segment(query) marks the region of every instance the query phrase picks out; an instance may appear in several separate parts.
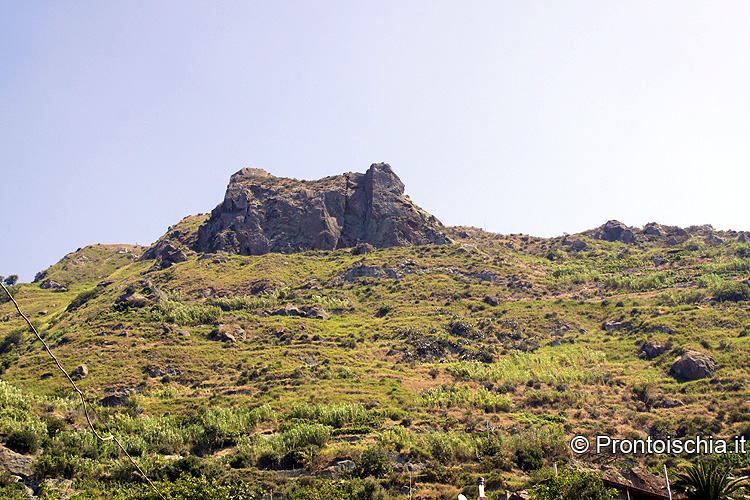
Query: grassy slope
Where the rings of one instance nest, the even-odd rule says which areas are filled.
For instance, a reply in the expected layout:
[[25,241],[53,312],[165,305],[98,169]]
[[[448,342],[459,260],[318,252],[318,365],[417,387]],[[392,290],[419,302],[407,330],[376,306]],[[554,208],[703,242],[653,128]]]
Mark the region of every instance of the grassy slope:
[[[412,462],[434,459],[434,482],[455,481],[451,467],[463,463],[478,474],[488,466],[456,444],[447,456],[424,439],[435,429],[458,440],[479,439],[492,427],[505,444],[492,486],[513,487],[526,477],[513,459],[522,442],[540,447],[548,457],[569,455],[564,438],[583,433],[627,437],[665,434],[688,435],[701,431],[729,437],[745,431],[750,318],[746,302],[711,302],[709,285],[746,278],[750,253],[746,244],[710,246],[694,239],[672,248],[654,240],[639,247],[584,238],[590,249],[579,253],[569,251],[562,238],[542,239],[519,235],[499,236],[468,228],[454,228],[457,245],[383,249],[358,257],[345,250],[288,255],[189,257],[187,261],[163,270],[150,270],[152,263],[132,260],[144,248],[96,245],[72,253],[48,270],[48,276],[69,285],[70,292],[42,291],[37,284],[16,285],[16,297],[69,371],[84,362],[91,372],[79,385],[93,401],[113,389],[136,388],[129,411],[156,418],[165,415],[202,416],[207,408],[252,408],[267,404],[279,415],[263,428],[283,432],[296,403],[359,404],[379,411],[371,430],[353,450],[333,441],[308,459],[310,468],[326,466],[326,459],[351,454],[376,440],[389,450],[401,449]],[[264,296],[261,290],[288,289],[295,297],[276,301],[274,306],[324,303],[332,298],[347,302],[346,309],[333,311],[329,320],[257,315],[258,310],[223,311],[215,323],[243,328],[248,338],[232,344],[208,340],[216,324],[173,323],[155,313],[156,306],[118,310],[113,303],[129,287],[147,294],[149,286],[163,289],[178,305],[206,309],[212,297]],[[27,335],[25,344],[2,355],[8,366],[2,380],[40,398],[68,394],[66,383],[39,345]],[[709,352],[717,361],[716,377],[690,382],[676,381],[668,372],[673,360],[688,348]],[[367,277],[345,280],[346,271],[358,266],[398,272],[401,278]],[[7,303],[0,305],[0,317],[11,316],[0,326],[0,339],[24,326]],[[668,345],[667,352],[651,361],[639,354],[644,342],[657,340]],[[405,448],[388,441],[405,416],[410,423]],[[79,293],[94,289],[101,292],[71,312],[65,309]],[[173,369],[175,376],[150,379],[146,370],[156,366]],[[681,399],[684,407],[660,408],[666,399]],[[621,330],[605,331],[607,321],[626,324]],[[81,422],[76,410],[68,410],[68,420]],[[640,457],[647,464],[657,464],[662,457]],[[104,278],[114,282],[106,287],[95,286]],[[499,305],[488,305],[487,296],[495,297]],[[181,225],[200,223],[188,217]]]

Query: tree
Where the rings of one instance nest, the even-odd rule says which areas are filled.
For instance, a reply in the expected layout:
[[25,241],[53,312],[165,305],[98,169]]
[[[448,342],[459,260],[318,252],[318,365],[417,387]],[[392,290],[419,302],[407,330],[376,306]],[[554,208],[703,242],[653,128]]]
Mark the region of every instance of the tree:
[[674,485],[676,491],[683,492],[688,500],[737,500],[747,498],[748,484],[745,478],[733,478],[728,467],[712,460],[710,461],[702,461],[689,467],[686,471],[676,474]]
[[540,485],[531,491],[531,498],[535,500],[614,500],[616,497],[616,490],[606,488],[598,475],[592,472],[582,472],[578,473],[565,469],[558,475],[554,476],[545,484]]
[[19,278],[18,275],[11,275],[6,278],[4,278],[3,283],[8,286],[12,286],[16,284],[17,283]]

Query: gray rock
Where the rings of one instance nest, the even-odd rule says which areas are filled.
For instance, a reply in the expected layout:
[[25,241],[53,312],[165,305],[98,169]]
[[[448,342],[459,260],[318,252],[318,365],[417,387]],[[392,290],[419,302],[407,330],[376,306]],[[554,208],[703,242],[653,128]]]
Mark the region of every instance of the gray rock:
[[243,169],[232,176],[223,202],[213,210],[210,218],[199,229],[196,250],[203,252],[225,251],[232,254],[255,255],[271,252],[288,253],[309,250],[330,250],[368,244],[377,247],[403,246],[450,243],[442,225],[436,218],[417,207],[404,193],[404,186],[388,164],[372,164],[366,173],[349,173],[314,181],[302,181],[275,177],[256,169]]
[[319,306],[306,306],[302,308],[305,313],[305,317],[309,318],[314,319],[328,320],[330,316],[329,313]]
[[604,330],[608,332],[614,331],[618,331],[622,329],[629,328],[631,323],[627,322],[619,322],[609,321],[604,324]]
[[716,366],[714,359],[708,354],[692,350],[686,352],[675,361],[671,368],[670,373],[684,380],[696,380],[713,376]]
[[131,394],[135,392],[133,389],[118,389],[111,394],[99,400],[100,404],[105,407],[118,407],[127,406],[129,403]]
[[151,292],[147,298],[151,300],[155,303],[159,303],[169,299],[167,293],[162,290],[152,286],[151,288]]
[[653,222],[647,224],[644,228],[644,234],[660,237],[664,237],[666,234],[659,224]]
[[131,307],[138,308],[144,307],[150,303],[149,299],[145,296],[141,294],[135,293],[125,293],[115,298],[115,304],[121,304],[127,307]]
[[65,285],[55,280],[47,279],[41,283],[40,286],[41,289],[50,289],[56,291],[66,291],[69,289]]
[[[73,485],[73,480],[67,479],[61,479],[45,479],[42,483],[44,490],[52,493],[60,500],[68,500],[75,492]],[[49,498],[49,495],[45,496]]]
[[34,472],[32,467],[33,457],[29,457],[15,452],[1,445],[0,446],[0,469],[13,476],[18,476],[25,482],[34,480]]
[[220,324],[211,333],[209,337],[210,340],[234,343],[240,340],[246,340],[246,331],[237,325],[231,325]]
[[684,404],[681,400],[677,399],[668,399],[661,403],[660,407],[663,408],[672,408],[684,406]]
[[651,360],[661,355],[665,352],[666,348],[663,344],[655,341],[650,341],[645,344],[641,350],[645,355],[647,359]]
[[621,222],[615,220],[611,220],[601,227],[601,231],[597,233],[596,237],[599,239],[609,241],[617,241],[629,244],[632,244],[636,242],[634,233]]
[[71,377],[75,379],[81,379],[85,378],[88,374],[89,372],[87,367],[84,363],[75,368],[71,373]]

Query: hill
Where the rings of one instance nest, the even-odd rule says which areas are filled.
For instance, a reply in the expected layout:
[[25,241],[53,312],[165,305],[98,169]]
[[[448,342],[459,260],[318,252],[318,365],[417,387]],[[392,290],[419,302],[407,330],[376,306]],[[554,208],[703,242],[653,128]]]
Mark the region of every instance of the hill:
[[[216,226],[226,212],[227,199],[210,215],[187,217],[149,249],[124,245],[95,245],[76,250],[39,275],[35,283],[12,286],[15,298],[69,373],[81,365],[79,386],[98,407],[95,425],[121,435],[128,451],[164,489],[190,486],[175,479],[183,472],[224,488],[243,486],[246,499],[262,491],[280,491],[296,499],[342,485],[324,480],[346,474],[379,479],[351,479],[346,486],[398,496],[413,488],[414,498],[455,498],[459,492],[476,496],[476,479],[483,475],[492,494],[531,486],[549,474],[553,462],[581,458],[649,467],[683,465],[697,454],[572,453],[568,442],[573,436],[645,439],[687,438],[700,434],[729,439],[750,434],[748,392],[750,245],[744,232],[716,231],[708,225],[679,228],[652,224],[636,229],[612,220],[591,231],[554,238],[494,234],[470,227],[439,228],[446,244],[360,245],[278,252],[246,255],[207,251],[205,234],[219,235],[232,225]],[[121,482],[140,482],[132,466],[112,443],[96,443],[68,383],[5,298],[0,306],[0,350],[2,362],[0,429],[8,447],[19,429],[39,438],[35,478],[79,478],[77,489],[97,499],[98,491],[125,495]],[[748,466],[745,455],[725,456],[735,468]]]

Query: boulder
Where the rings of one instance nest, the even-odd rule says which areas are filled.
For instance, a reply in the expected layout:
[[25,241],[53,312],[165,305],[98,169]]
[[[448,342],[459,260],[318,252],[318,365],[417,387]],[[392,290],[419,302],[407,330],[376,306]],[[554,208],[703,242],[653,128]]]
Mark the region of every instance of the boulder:
[[647,224],[644,228],[644,234],[660,237],[664,237],[666,234],[659,224],[653,222]]
[[604,330],[608,332],[617,331],[627,328],[631,326],[629,322],[621,322],[609,321],[604,324]]
[[12,476],[18,476],[25,482],[34,480],[34,472],[32,467],[33,457],[26,456],[15,452],[1,445],[0,446],[0,470],[5,472]]
[[602,226],[600,231],[596,233],[595,238],[602,240],[610,241],[614,242],[617,241],[629,244],[632,244],[636,242],[634,233],[622,223],[616,220],[611,220]]
[[127,406],[130,401],[130,395],[136,391],[133,389],[117,389],[111,394],[99,400],[100,404],[105,407],[118,407]]
[[686,352],[676,360],[674,362],[669,372],[678,378],[685,380],[696,380],[713,376],[716,366],[714,359],[708,354],[698,351],[691,350]]
[[376,247],[404,246],[451,243],[441,223],[433,216],[416,206],[404,193],[404,185],[388,164],[378,163],[370,166],[366,173],[348,173],[315,181],[304,181],[275,177],[259,169],[243,169],[232,176],[223,202],[212,211],[211,216],[198,230],[198,237],[194,249],[201,252],[225,252],[233,254],[256,255],[271,252],[287,253],[311,250],[329,250],[359,246],[359,252],[367,250],[366,244]]
[[330,316],[328,312],[324,310],[321,306],[316,305],[314,306],[304,306],[303,309],[306,318],[317,319],[328,320]]
[[235,343],[241,340],[246,340],[246,332],[239,325],[233,324],[225,325],[227,324],[220,324],[212,331],[209,337],[210,340]]
[[56,291],[66,291],[69,289],[65,285],[55,280],[49,279],[45,279],[40,285],[40,289],[50,289]]
[[750,237],[746,232],[745,234],[744,232],[740,234],[737,240],[738,243],[745,243],[750,242]]
[[116,298],[115,304],[119,304],[128,307],[139,308],[144,307],[150,303],[149,299],[145,296],[141,294],[135,293],[124,293]]
[[71,373],[71,378],[77,379],[81,379],[85,378],[88,374],[89,372],[87,367],[84,363],[75,368]]
[[677,399],[668,399],[661,403],[660,407],[665,409],[679,407],[684,406],[684,404],[681,400]]
[[646,358],[650,360],[655,358],[661,355],[666,351],[666,347],[662,343],[655,341],[649,341],[642,347],[641,351],[645,354]]

